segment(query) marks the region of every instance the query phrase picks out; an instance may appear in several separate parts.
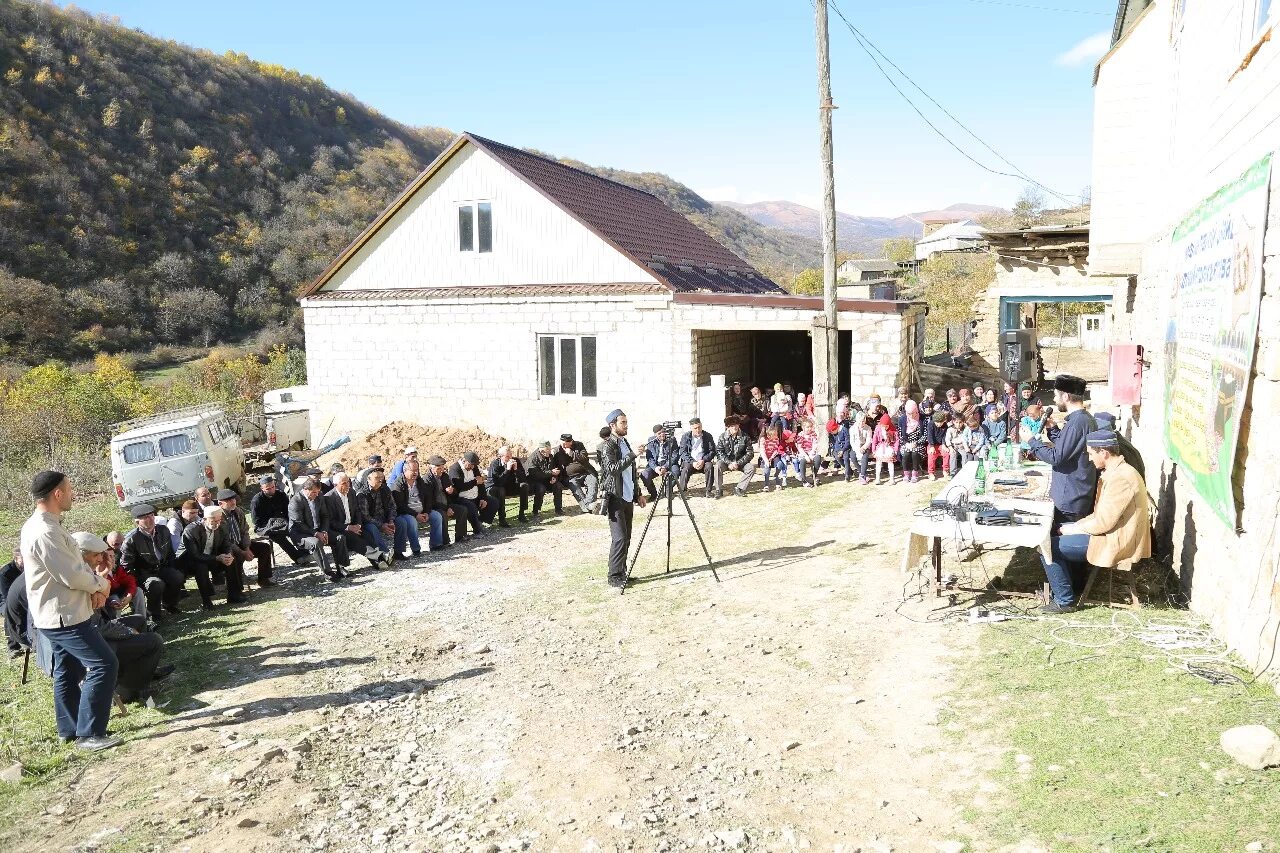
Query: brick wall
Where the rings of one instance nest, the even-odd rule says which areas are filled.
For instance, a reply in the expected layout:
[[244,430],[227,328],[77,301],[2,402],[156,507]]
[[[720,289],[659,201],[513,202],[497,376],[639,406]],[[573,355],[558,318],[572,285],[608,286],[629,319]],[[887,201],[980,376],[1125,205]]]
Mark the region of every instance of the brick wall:
[[692,352],[696,369],[696,383],[700,386],[708,385],[713,374],[725,375],[727,383],[732,383],[736,377],[740,379],[750,377],[752,370],[752,352],[751,333],[746,331],[724,331],[694,330],[692,342]]

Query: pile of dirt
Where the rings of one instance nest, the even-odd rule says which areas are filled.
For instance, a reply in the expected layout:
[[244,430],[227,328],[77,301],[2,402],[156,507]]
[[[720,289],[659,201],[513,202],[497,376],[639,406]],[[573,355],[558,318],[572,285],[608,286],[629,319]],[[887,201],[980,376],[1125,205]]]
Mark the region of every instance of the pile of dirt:
[[463,453],[474,450],[485,464],[495,456],[499,447],[509,445],[516,456],[522,458],[527,454],[524,446],[476,428],[463,429],[440,427],[429,427],[409,421],[395,421],[340,449],[338,459],[350,473],[364,468],[366,458],[373,454],[381,455],[388,470],[401,458],[405,446],[418,447],[420,461],[424,463],[432,455],[438,454],[451,463],[460,459]]

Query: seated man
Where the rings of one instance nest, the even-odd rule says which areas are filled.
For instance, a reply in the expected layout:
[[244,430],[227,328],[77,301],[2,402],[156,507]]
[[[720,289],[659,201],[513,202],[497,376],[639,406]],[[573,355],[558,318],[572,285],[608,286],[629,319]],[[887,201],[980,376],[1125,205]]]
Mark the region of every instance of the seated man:
[[99,568],[110,584],[107,601],[104,608],[114,614],[137,615],[144,626],[148,620],[148,611],[144,592],[140,589],[135,577],[118,564],[115,551],[108,546],[107,550],[100,555]]
[[438,455],[433,455],[427,460],[430,467],[426,476],[422,478],[426,485],[427,493],[426,505],[439,514],[442,523],[439,541],[433,539],[431,545],[432,549],[452,547],[448,536],[447,519],[454,519],[454,538],[459,543],[467,541],[466,526],[467,520],[466,507],[455,499],[451,493],[452,484],[447,475],[446,459]]
[[263,537],[281,548],[295,565],[305,564],[309,561],[306,554],[296,546],[288,536],[288,497],[280,490],[274,474],[266,474],[259,478],[260,490],[251,500],[249,506],[249,514],[256,536]]
[[509,447],[504,446],[498,449],[498,456],[489,464],[486,486],[489,495],[496,504],[500,527],[509,527],[506,517],[505,503],[507,496],[518,495],[520,500],[518,521],[523,524],[528,520],[526,515],[530,488],[524,467],[520,460],[514,457]]
[[554,465],[552,447],[550,441],[544,441],[534,450],[525,463],[526,472],[534,495],[533,514],[536,523],[539,519],[544,496],[549,492],[553,495],[554,515],[563,516],[562,491],[564,487],[564,480],[561,469]]
[[187,525],[183,531],[182,545],[177,555],[177,561],[184,571],[194,576],[201,596],[203,609],[211,611],[214,607],[212,598],[214,590],[211,573],[220,569],[225,573],[228,603],[242,603],[248,600],[243,596],[243,574],[236,566],[227,532],[223,529],[224,509],[215,505],[204,508],[202,522]]
[[33,647],[33,638],[29,631],[29,612],[25,573],[21,573],[11,583],[5,597],[4,606],[4,626],[9,659],[21,657],[25,649]]
[[181,506],[171,519],[166,522],[166,526],[170,534],[172,549],[175,555],[180,548],[182,532],[187,525],[199,521],[201,514],[201,506],[194,500],[188,499]]
[[714,492],[714,465],[716,454],[715,442],[710,435],[704,431],[700,418],[694,417],[689,420],[690,430],[680,438],[680,475],[679,486],[682,493],[687,493],[688,482],[692,474],[703,474],[706,497],[710,498]]
[[1125,436],[1118,432],[1115,415],[1108,412],[1099,412],[1094,414],[1094,420],[1099,429],[1109,429],[1116,432],[1119,450],[1126,462],[1145,480],[1145,464],[1140,452]]
[[[339,580],[346,575],[343,570],[350,560],[344,542],[340,540],[331,541],[329,534],[329,518],[326,502],[321,500],[321,485],[318,479],[308,476],[297,484],[297,493],[290,499],[288,511],[290,537],[294,543],[313,555],[318,562],[323,574],[332,580]],[[325,545],[331,545],[333,552],[333,565],[325,551]]]
[[1078,595],[1086,583],[1090,565],[1109,568],[1127,560],[1138,560],[1151,556],[1151,532],[1148,500],[1144,481],[1121,455],[1116,433],[1112,430],[1102,429],[1089,433],[1086,439],[1088,459],[1101,473],[1099,489],[1093,512],[1077,521],[1061,524],[1061,535],[1052,539],[1053,561],[1044,564],[1054,600],[1042,609],[1047,613],[1071,612],[1076,609]]
[[125,538],[121,553],[121,568],[133,576],[144,592],[151,617],[158,622],[162,620],[162,608],[172,613],[180,613],[179,599],[186,594],[184,576],[177,567],[175,553],[169,531],[156,525],[156,509],[147,503],[132,507],[131,513],[136,526]]
[[382,469],[382,456],[374,454],[367,457],[365,466],[357,474],[353,482],[353,487],[357,493],[362,493],[368,489],[368,479],[369,475],[375,468]]
[[[401,523],[397,514],[394,496],[386,485],[384,471],[379,467],[367,472],[364,491],[358,494],[363,518],[363,535],[383,556],[381,566],[390,567],[395,556],[400,555],[402,545],[399,527]],[[403,523],[405,527],[404,539],[411,534],[416,541],[417,535],[416,518],[408,517]],[[388,541],[394,543],[390,547]]]
[[273,547],[269,542],[262,540],[252,540],[246,514],[238,505],[238,493],[231,489],[222,489],[217,495],[218,502],[224,511],[224,524],[235,560],[236,567],[243,577],[245,563],[256,560],[258,587],[263,588],[275,585],[271,578],[273,567]]
[[463,505],[474,534],[479,535],[484,533],[481,523],[492,523],[497,511],[497,505],[488,498],[485,488],[485,476],[481,468],[478,454],[468,451],[463,454],[462,459],[454,463],[448,468],[447,473],[452,491],[448,492],[452,500]]
[[582,442],[575,441],[570,433],[560,435],[560,445],[553,455],[553,464],[564,472],[564,481],[566,486],[577,501],[584,512],[590,512],[590,506],[595,502],[599,479],[598,474],[590,462],[590,456]]
[[419,463],[415,455],[412,459],[407,460],[399,477],[395,479],[390,487],[396,505],[397,523],[395,547],[397,557],[405,557],[404,548],[408,544],[414,557],[421,556],[419,525],[424,524],[429,526],[429,543],[439,548],[444,536],[443,530],[444,514],[434,509],[432,505],[432,491],[419,472]]
[[[100,608],[92,617],[107,643],[115,654],[118,664],[115,695],[124,703],[145,701],[151,694],[153,679],[162,679],[173,671],[172,665],[159,671],[158,664],[164,643],[160,635],[146,629],[146,618],[136,615],[115,616],[109,608]],[[91,570],[101,573],[114,570],[114,557],[106,542],[92,533],[78,532],[73,535],[82,559]]]
[[[355,553],[362,554],[377,568],[383,568],[389,564],[389,554],[385,555],[363,535],[365,517],[357,494],[352,487],[351,479],[343,470],[333,474],[332,489],[322,498],[327,504],[329,539],[331,547],[340,541],[344,546],[343,551],[347,554]],[[345,573],[349,565],[340,562],[339,567]]]
[[[16,546],[13,551],[13,560],[0,569],[0,608],[3,608],[8,599],[9,591],[22,576],[23,560],[20,549]],[[8,623],[6,621],[6,636],[8,652],[10,657],[16,657],[22,653],[22,645],[17,638],[16,634],[10,631]],[[22,586],[25,597],[25,581]]]
[[719,441],[716,450],[714,476],[714,496],[718,499],[723,495],[724,471],[741,471],[743,475],[734,492],[739,496],[744,496],[756,473],[754,445],[741,428],[741,418],[737,416],[729,416],[724,422],[726,428]]
[[662,423],[653,426],[653,434],[646,444],[646,466],[639,475],[647,490],[651,500],[656,499],[658,491],[654,481],[657,476],[666,476],[670,470],[679,470],[678,462],[680,451],[676,440],[670,437]]

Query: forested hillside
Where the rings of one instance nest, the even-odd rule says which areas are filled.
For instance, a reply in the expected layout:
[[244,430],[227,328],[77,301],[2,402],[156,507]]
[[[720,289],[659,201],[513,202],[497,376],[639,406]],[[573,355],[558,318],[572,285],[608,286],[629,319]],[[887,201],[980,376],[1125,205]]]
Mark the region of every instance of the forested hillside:
[[[167,42],[76,10],[5,0],[0,3],[0,331],[0,360],[34,363],[49,357],[76,359],[174,342],[203,344],[293,322],[296,294],[450,141],[452,131],[402,126],[317,79],[237,54],[220,55]],[[747,258],[776,274],[815,263],[816,243],[760,227],[745,216],[713,206],[666,176],[598,170],[656,193]]]

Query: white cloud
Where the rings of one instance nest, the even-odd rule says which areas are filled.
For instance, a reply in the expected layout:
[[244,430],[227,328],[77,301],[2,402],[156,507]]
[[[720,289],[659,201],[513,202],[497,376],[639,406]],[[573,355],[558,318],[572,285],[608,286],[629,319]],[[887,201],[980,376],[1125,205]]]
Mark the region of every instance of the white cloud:
[[1103,31],[1083,39],[1068,50],[1056,57],[1055,64],[1067,67],[1076,67],[1087,63],[1091,64],[1104,55],[1110,48],[1112,33],[1108,31]]

